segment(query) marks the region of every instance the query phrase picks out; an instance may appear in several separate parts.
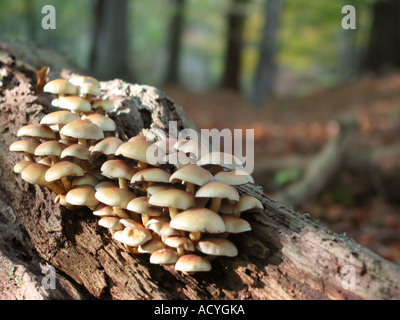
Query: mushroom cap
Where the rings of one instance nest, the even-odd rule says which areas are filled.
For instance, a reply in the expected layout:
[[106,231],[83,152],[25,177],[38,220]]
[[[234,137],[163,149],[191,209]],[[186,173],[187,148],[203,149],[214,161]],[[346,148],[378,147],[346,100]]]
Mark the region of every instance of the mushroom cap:
[[90,151],[92,155],[94,152],[98,152],[107,155],[115,154],[115,153],[118,148],[123,142],[123,141],[116,137],[106,137],[93,146]]
[[205,169],[194,164],[187,164],[173,173],[170,178],[170,183],[175,183],[181,181],[183,181],[195,184],[201,186],[209,182],[213,181],[213,177],[211,173]]
[[152,205],[162,207],[171,207],[185,210],[190,208],[195,207],[196,204],[194,195],[186,191],[178,189],[168,189],[166,190],[160,191],[152,195],[149,199],[149,204]]
[[77,158],[83,160],[90,160],[90,154],[88,149],[82,145],[78,144],[72,144],[64,149],[61,153],[60,158],[62,159],[68,157],[72,157]]
[[38,163],[40,163],[46,165],[50,167],[53,165],[53,162],[50,156],[46,156],[48,157],[44,157],[37,162]]
[[120,222],[120,221],[119,217],[111,216],[104,216],[106,217],[102,217],[98,222],[99,225],[106,228],[116,230],[123,230],[124,228],[124,227]]
[[153,224],[161,224],[165,222],[169,222],[171,217],[164,215],[161,216],[151,217],[145,224],[145,228],[149,229],[149,227]]
[[178,169],[179,169],[189,164],[192,164],[193,162],[186,154],[180,151],[173,151],[162,158],[160,164],[169,164],[174,166]]
[[175,187],[170,184],[160,183],[154,183],[149,186],[148,186],[146,190],[148,194],[149,195],[151,196],[157,193],[158,192],[163,191],[165,190],[174,188]]
[[66,145],[55,140],[51,140],[42,143],[36,148],[34,152],[35,156],[60,156],[63,150],[67,147]]
[[132,219],[124,218],[119,220],[121,224],[125,227],[135,227],[140,226],[138,227],[143,227],[143,225],[141,223],[134,220]]
[[164,241],[165,244],[170,247],[175,248],[181,248],[185,250],[186,251],[191,251],[191,252],[195,251],[195,246],[193,242],[188,238],[183,236],[168,236]]
[[70,94],[72,95],[77,93],[77,87],[75,86],[67,80],[61,79],[56,79],[49,82],[43,87],[43,91],[48,93],[57,94]]
[[210,271],[212,268],[210,261],[203,257],[195,254],[189,254],[181,256],[176,262],[175,265],[175,269],[179,271],[186,272],[195,272]]
[[228,153],[220,152],[212,152],[202,157],[198,160],[196,164],[200,166],[209,165],[215,165],[226,168],[231,169],[241,168],[243,167],[243,163],[236,157]]
[[97,96],[101,95],[101,92],[100,87],[90,82],[85,82],[80,85],[79,86],[79,94],[82,95],[86,95],[88,94]]
[[71,183],[73,187],[77,186],[81,186],[85,185],[95,187],[99,182],[99,181],[96,177],[89,173],[85,173],[85,175],[83,176],[77,177],[73,179]]
[[70,204],[75,205],[93,207],[98,205],[99,201],[95,198],[95,194],[96,190],[92,186],[84,185],[83,186],[79,186],[72,189],[66,194],[66,202]]
[[205,156],[210,153],[209,152],[207,148],[204,144],[197,140],[180,140],[175,143],[174,148],[186,154],[192,159],[196,161]]
[[156,146],[166,154],[177,151],[174,147],[174,146],[177,141],[177,139],[173,138],[163,138],[165,139],[161,139],[156,142],[155,143]]
[[103,203],[99,203],[95,208],[93,211],[93,215],[100,216],[116,216],[116,214],[112,206],[109,206]]
[[33,155],[35,151],[35,150],[40,144],[38,141],[34,140],[19,140],[14,142],[10,145],[9,150],[13,152],[26,152]]
[[84,172],[82,168],[78,165],[74,163],[67,161],[62,161],[57,163],[53,166],[48,169],[45,176],[45,180],[49,182],[55,181],[60,179],[61,177],[74,176],[83,176]]
[[30,124],[20,128],[17,132],[17,136],[20,137],[32,137],[46,139],[55,139],[56,137],[55,133],[51,128],[46,125],[40,124]]
[[100,127],[96,125],[92,122],[88,120],[84,119],[85,120],[79,119],[71,122],[67,124],[60,130],[60,134],[70,137],[84,139],[90,139],[99,140],[104,138],[104,134]]
[[140,139],[135,139],[137,140],[129,141],[124,143],[119,146],[115,153],[116,156],[122,156],[127,158],[132,159],[146,163],[152,164],[156,164],[156,161],[152,161],[152,159],[147,159],[147,151],[148,149],[154,142],[146,140]]
[[237,201],[239,201],[239,194],[237,190],[233,187],[225,183],[218,181],[213,181],[206,184],[199,188],[199,190],[195,193],[196,198],[219,198],[232,200]]
[[144,182],[151,182],[168,183],[170,178],[170,173],[162,169],[158,168],[149,168],[138,171],[131,178],[131,182],[132,184]]
[[114,159],[115,160],[111,160],[105,161],[101,167],[101,171],[103,175],[109,178],[120,178],[130,180],[135,172],[135,168],[130,164],[124,160]]
[[80,117],[76,114],[66,110],[60,110],[62,111],[57,111],[50,113],[46,115],[41,119],[40,124],[50,125],[59,124],[66,124],[75,120],[80,119]]
[[106,188],[120,188],[118,187],[120,186],[115,183],[111,181],[101,181],[103,182],[99,182],[95,187],[96,191]]
[[215,233],[220,233],[225,232],[225,226],[224,222],[221,217],[216,213],[209,209],[205,208],[196,208],[194,209],[190,209],[177,214],[171,219],[170,226],[175,229],[180,230],[192,232]]
[[150,253],[150,254],[156,251],[157,250],[165,248],[165,244],[157,237],[153,237],[152,239],[143,244],[139,245],[138,250],[139,252],[144,253]]
[[252,176],[244,170],[238,169],[233,169],[235,170],[227,171],[221,171],[215,174],[214,176],[214,180],[216,181],[220,181],[230,185],[240,185],[248,183],[254,183],[254,180]]
[[159,216],[163,213],[161,209],[160,208],[151,206],[148,202],[148,198],[145,196],[141,196],[143,197],[138,197],[131,200],[127,205],[127,210],[130,211],[137,213],[142,214],[149,216]]
[[98,80],[90,76],[78,75],[74,75],[69,79],[67,80],[71,83],[76,86],[80,86],[84,83],[91,83],[98,87],[100,87],[100,84]]
[[119,207],[125,209],[127,208],[127,205],[135,196],[132,192],[126,189],[122,189],[117,187],[105,187],[107,188],[96,189],[95,197],[101,202],[114,207]]
[[23,161],[19,162],[14,165],[13,169],[15,173],[19,174],[28,166],[35,163],[34,161],[26,160],[28,161]]
[[116,129],[116,125],[114,121],[110,118],[101,114],[96,113],[94,114],[89,115],[84,118],[89,120],[100,127],[103,131],[115,131]]
[[163,248],[155,251],[151,254],[150,259],[150,263],[155,264],[173,264],[177,261],[179,257],[177,253],[173,250],[168,248]]
[[50,184],[49,182],[45,180],[45,177],[46,173],[50,167],[46,166],[47,165],[36,163],[35,163],[28,165],[21,173],[21,178],[27,182],[32,184],[36,184],[41,186],[45,186]]
[[67,97],[62,97],[58,98],[57,107],[63,109],[74,111],[88,112],[91,111],[91,106],[90,102],[85,99],[82,98],[77,96],[65,96]]
[[260,200],[252,196],[244,196],[240,198],[240,199],[236,204],[234,211],[236,213],[244,212],[249,210],[253,210],[257,211],[259,210],[263,210],[263,206]]
[[92,109],[102,108],[105,111],[109,111],[114,109],[115,107],[114,103],[108,100],[101,100],[94,102],[92,105]]
[[129,246],[136,247],[152,239],[152,235],[151,232],[143,227],[127,227],[123,229],[125,230],[115,232],[113,236],[116,240],[125,244]]
[[225,225],[226,232],[235,233],[239,233],[249,231],[251,230],[251,225],[245,220],[232,215],[224,215],[221,217]]
[[205,254],[211,255],[222,256],[234,257],[238,255],[238,251],[236,247],[232,242],[224,238],[211,237],[207,238],[200,239],[196,245],[196,249]]

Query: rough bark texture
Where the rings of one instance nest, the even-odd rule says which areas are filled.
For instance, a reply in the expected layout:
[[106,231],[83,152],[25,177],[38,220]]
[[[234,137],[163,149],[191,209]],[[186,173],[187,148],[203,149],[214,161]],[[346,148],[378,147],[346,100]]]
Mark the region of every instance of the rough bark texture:
[[[89,210],[69,211],[53,203],[54,194],[39,187],[25,183],[13,171],[13,165],[20,159],[20,155],[8,152],[8,146],[17,139],[16,132],[22,125],[38,122],[43,115],[50,111],[49,101],[45,96],[37,97],[34,91],[35,77],[33,70],[43,67],[42,61],[22,63],[20,53],[0,45],[0,133],[2,138],[0,145],[0,297],[4,299],[225,299],[377,299],[400,298],[400,267],[387,261],[346,237],[335,234],[323,228],[316,223],[271,199],[255,186],[247,185],[240,188],[241,194],[250,194],[261,200],[265,208],[263,212],[243,215],[252,224],[252,232],[229,237],[239,248],[239,255],[234,258],[218,258],[212,262],[213,268],[211,272],[185,276],[171,268],[149,264],[149,255],[134,255],[127,253],[122,245],[113,240],[107,230],[96,225],[98,220]],[[152,87],[128,84],[118,80],[101,83],[104,94],[116,104],[117,109],[110,114],[118,123],[118,135],[123,139],[136,135],[142,128],[148,136],[158,128],[167,130],[169,120],[177,120],[180,128],[193,126],[180,107],[158,90]],[[46,264],[56,267],[56,289],[46,289],[40,284],[43,278],[42,269]],[[347,290],[343,288],[342,281],[346,275],[342,270],[347,265],[354,267],[355,287]],[[56,72],[60,71],[49,59],[46,63]],[[49,78],[56,78],[54,72]]]

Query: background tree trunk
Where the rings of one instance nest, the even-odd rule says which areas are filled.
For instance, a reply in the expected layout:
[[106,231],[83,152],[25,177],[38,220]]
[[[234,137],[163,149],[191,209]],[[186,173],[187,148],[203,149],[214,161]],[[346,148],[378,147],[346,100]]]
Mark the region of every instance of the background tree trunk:
[[267,0],[266,4],[265,17],[266,21],[264,26],[263,35],[260,46],[260,55],[258,65],[256,69],[252,93],[250,99],[253,106],[260,106],[266,101],[269,95],[273,90],[276,69],[275,54],[277,47],[277,35],[279,27],[281,9],[282,5],[281,0]]
[[[241,195],[249,194],[258,198],[264,205],[265,211],[242,215],[252,225],[252,231],[229,237],[238,247],[239,255],[234,258],[219,257],[212,262],[214,271],[185,276],[171,268],[150,264],[148,255],[134,255],[127,253],[122,244],[113,240],[107,229],[97,226],[98,219],[87,209],[70,211],[53,203],[54,194],[37,186],[27,184],[13,172],[13,165],[20,159],[20,155],[8,151],[9,144],[18,139],[15,134],[19,128],[29,123],[37,123],[43,115],[51,111],[50,101],[47,95],[37,96],[35,92],[35,70],[40,69],[44,61],[51,67],[50,80],[60,76],[57,71],[68,65],[45,51],[34,57],[34,49],[23,51],[0,45],[0,72],[1,76],[0,97],[0,176],[0,298],[75,299],[247,299],[379,299],[400,298],[400,267],[380,257],[346,236],[335,234],[317,223],[270,198],[255,185],[245,185],[238,188]],[[116,109],[109,114],[117,123],[119,137],[125,140],[141,131],[149,137],[157,136],[160,129],[168,132],[168,121],[177,120],[179,128],[195,128],[179,106],[154,87],[134,85],[118,80],[102,82],[102,93],[116,104]],[[56,288],[47,290],[40,284],[43,278],[42,267],[48,265],[56,268]],[[348,267],[354,277],[354,287],[347,287],[344,283],[349,271]],[[64,71],[61,76],[68,77],[70,72]],[[26,52],[32,53],[27,59]]]
[[129,46],[128,27],[128,0],[122,0],[117,1],[109,0],[97,0],[95,3],[94,12],[93,41],[90,62],[90,70],[93,75],[102,79],[106,79],[113,78],[117,76],[128,81],[132,81],[131,69],[133,61],[128,59]]
[[369,43],[367,48],[363,65],[364,71],[380,74],[391,70],[400,68],[400,2],[396,0],[383,1],[379,0],[373,4],[372,8],[373,20]]
[[179,83],[179,66],[181,46],[182,40],[182,36],[184,28],[184,15],[186,0],[174,0],[174,13],[171,22],[171,24],[168,35],[169,39],[168,48],[169,60],[167,64],[167,68],[166,73],[165,82],[169,84],[175,84]]
[[227,19],[227,41],[225,55],[225,66],[221,82],[221,87],[238,91],[240,90],[240,82],[241,64],[243,45],[243,36],[242,36],[245,20],[245,6],[249,0],[231,0],[231,7]]

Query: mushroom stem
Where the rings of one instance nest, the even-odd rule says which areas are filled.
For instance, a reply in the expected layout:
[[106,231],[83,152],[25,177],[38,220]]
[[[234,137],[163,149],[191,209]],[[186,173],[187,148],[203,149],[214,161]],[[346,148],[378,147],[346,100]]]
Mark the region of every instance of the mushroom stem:
[[78,140],[78,144],[83,145],[81,146],[87,147],[87,140],[82,138],[79,138]]
[[103,108],[102,107],[98,107],[96,110],[97,113],[99,114],[103,114],[104,112]]
[[177,208],[169,207],[169,211],[170,217],[171,219],[178,214],[178,210]]
[[143,227],[150,218],[148,215],[142,214],[141,215],[141,221],[143,225]]
[[134,247],[124,244],[124,245],[128,252],[132,253],[133,254],[142,254],[142,252],[138,251],[138,249]]
[[192,183],[187,182],[185,183],[186,185],[186,191],[191,193],[194,194],[195,192],[195,185]]
[[212,198],[212,201],[210,206],[210,210],[214,211],[214,212],[218,213],[219,210],[221,205],[222,198]]
[[118,178],[119,186],[122,189],[128,189],[128,186],[127,179],[122,178]]
[[82,160],[81,159],[80,164],[84,172],[88,172],[89,170],[88,162],[86,160]]
[[200,240],[202,233],[199,231],[195,232],[190,232],[189,235],[189,239],[193,241],[194,242],[196,242]]
[[29,152],[24,152],[24,157],[26,161],[34,161],[33,158],[32,154],[28,153]]
[[129,215],[123,208],[117,207],[114,206],[113,209],[115,213],[119,218],[124,219],[131,219],[131,217]]
[[61,177],[61,179],[60,179],[64,187],[66,192],[68,192],[72,187],[71,183],[68,178],[69,177]]
[[138,170],[142,170],[146,168],[147,168],[148,164],[144,162],[140,161],[138,161]]
[[64,189],[60,187],[57,183],[53,183],[46,186],[49,190],[50,190],[58,194],[62,194],[64,191]]
[[202,208],[204,208],[206,205],[209,199],[210,198],[196,198],[196,201],[197,207]]
[[51,156],[52,165],[56,164],[58,162],[59,158],[57,156],[51,155],[50,158]]

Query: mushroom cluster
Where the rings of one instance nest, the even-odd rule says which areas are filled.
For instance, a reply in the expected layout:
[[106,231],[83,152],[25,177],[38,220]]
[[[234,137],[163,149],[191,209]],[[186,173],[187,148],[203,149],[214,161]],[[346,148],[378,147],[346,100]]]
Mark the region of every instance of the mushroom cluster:
[[[115,135],[116,124],[105,114],[114,108],[113,102],[101,98],[100,83],[90,76],[74,76],[68,80],[58,79],[48,82],[44,87],[44,92],[57,95],[51,104],[59,110],[48,114],[42,118],[39,124],[29,124],[19,129],[17,135],[21,139],[11,144],[10,151],[23,153],[24,160],[14,165],[14,170],[26,182],[47,188],[56,194],[55,202],[71,210],[84,206],[90,209],[98,219],[99,226],[107,228],[115,240],[121,242],[128,252],[135,254],[150,254],[150,263],[170,266],[186,274],[211,270],[211,260],[218,256],[235,257],[238,253],[236,246],[228,239],[229,233],[239,233],[251,230],[250,224],[240,216],[242,212],[264,209],[261,202],[252,196],[240,196],[235,186],[254,182],[252,177],[242,169],[240,162],[226,161],[231,155],[219,152],[211,152],[199,141],[168,138],[150,142],[145,136],[138,135],[124,142]],[[148,156],[155,153],[163,156],[156,159]]]

